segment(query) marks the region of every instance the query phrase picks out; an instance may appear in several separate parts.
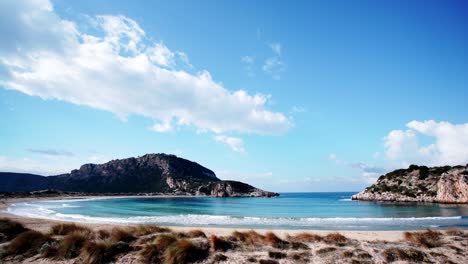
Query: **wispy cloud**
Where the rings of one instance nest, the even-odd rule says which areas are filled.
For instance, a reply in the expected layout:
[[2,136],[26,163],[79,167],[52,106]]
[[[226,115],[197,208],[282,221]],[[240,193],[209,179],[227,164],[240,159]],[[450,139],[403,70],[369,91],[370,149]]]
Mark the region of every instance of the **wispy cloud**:
[[63,157],[71,157],[75,155],[71,152],[63,150],[51,149],[30,148],[29,148],[27,151],[36,154],[38,154],[46,156]]
[[278,80],[281,78],[281,73],[285,71],[285,66],[283,62],[281,57],[282,53],[282,47],[280,43],[272,43],[271,42],[270,47],[274,55],[266,59],[264,63],[262,68],[264,72],[270,75],[273,79]]
[[245,70],[249,76],[253,77],[255,75],[254,68],[255,59],[253,57],[249,56],[244,56],[241,58],[241,62],[246,66],[244,66]]
[[233,151],[237,152],[241,152],[241,153],[245,152],[243,139],[235,137],[230,137],[223,135],[217,135],[219,136],[215,136],[214,139],[219,142],[223,143],[230,147]]

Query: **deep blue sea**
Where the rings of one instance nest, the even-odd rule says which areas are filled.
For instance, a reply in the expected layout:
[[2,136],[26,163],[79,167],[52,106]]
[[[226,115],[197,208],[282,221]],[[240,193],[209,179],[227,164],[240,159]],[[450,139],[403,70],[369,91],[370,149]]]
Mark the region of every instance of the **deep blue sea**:
[[10,213],[23,216],[83,222],[114,223],[126,223],[130,224],[143,223],[176,226],[196,226],[250,228],[283,229],[316,229],[339,230],[392,230],[458,227],[468,229],[468,205],[425,204],[419,203],[404,203],[400,204],[358,201],[353,201],[349,198],[355,193],[336,192],[334,193],[282,193],[280,197],[270,198],[223,198],[201,197],[176,197],[95,199],[18,203],[5,210]]

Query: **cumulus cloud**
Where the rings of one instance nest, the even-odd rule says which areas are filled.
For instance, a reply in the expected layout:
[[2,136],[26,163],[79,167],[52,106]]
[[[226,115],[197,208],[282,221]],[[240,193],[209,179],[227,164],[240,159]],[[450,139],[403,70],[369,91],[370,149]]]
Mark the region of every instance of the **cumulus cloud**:
[[[214,80],[207,70],[195,74],[179,69],[177,61],[190,65],[185,53],[171,50],[161,42],[155,44],[149,41],[144,30],[133,20],[124,16],[96,16],[91,19],[94,28],[91,34],[74,22],[63,19],[54,12],[52,4],[46,0],[35,1],[0,1],[0,34],[2,38],[0,45],[0,85],[5,88],[19,91],[28,95],[49,99],[60,100],[111,112],[124,120],[131,115],[145,116],[155,121],[154,130],[161,132],[171,131],[174,126],[192,126],[198,131],[208,131],[216,133],[230,132],[264,134],[280,134],[286,132],[291,126],[291,121],[282,113],[269,110],[265,107],[269,96],[261,94],[250,94],[243,90],[232,92]],[[272,49],[278,57],[282,49],[272,45]],[[266,71],[273,71],[271,66],[267,66]]]
[[283,62],[281,57],[282,51],[282,47],[280,43],[272,43],[271,42],[270,47],[274,55],[266,59],[262,67],[263,71],[268,74],[274,79],[279,80],[281,77],[281,73],[285,70],[285,66]]
[[240,152],[245,152],[243,139],[234,137],[230,137],[223,135],[217,135],[219,136],[215,136],[214,139],[219,142],[223,143],[229,146],[233,151]]
[[[449,122],[437,122],[433,120],[427,121],[412,121],[406,124],[408,130],[393,130],[384,138],[385,142],[385,154],[390,160],[398,162],[405,166],[412,164],[420,164],[432,166],[455,165],[466,164],[468,161],[468,123],[460,124],[453,124]],[[420,143],[422,137],[429,137],[433,139],[433,143],[424,145]]]

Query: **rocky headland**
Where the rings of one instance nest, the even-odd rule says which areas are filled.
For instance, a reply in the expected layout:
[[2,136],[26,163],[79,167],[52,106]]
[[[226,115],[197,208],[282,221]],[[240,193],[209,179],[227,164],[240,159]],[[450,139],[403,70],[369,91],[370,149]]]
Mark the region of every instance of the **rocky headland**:
[[44,176],[32,174],[0,172],[0,192],[32,192],[40,190],[54,190],[62,192],[74,192],[88,194],[111,194],[129,195],[147,194],[156,195],[160,194],[179,195],[190,195],[224,197],[270,197],[280,195],[273,192],[264,191],[248,184],[236,181],[221,181],[214,172],[194,162],[173,155],[161,154],[147,154],[142,157],[113,160],[103,164],[85,164],[78,169],[66,174],[51,176]]
[[468,203],[468,165],[464,166],[455,166],[431,167],[412,165],[407,169],[402,169],[396,170],[380,177],[377,182],[358,194],[352,196],[353,200],[379,201],[400,202],[425,202],[448,203]]

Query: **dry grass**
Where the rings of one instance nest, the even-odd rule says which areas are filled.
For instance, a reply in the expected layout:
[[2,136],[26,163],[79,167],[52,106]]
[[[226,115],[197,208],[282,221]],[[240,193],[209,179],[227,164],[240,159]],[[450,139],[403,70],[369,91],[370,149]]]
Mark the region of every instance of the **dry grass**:
[[428,229],[427,231],[419,232],[405,232],[404,235],[405,240],[415,243],[415,244],[429,248],[437,247],[441,245],[442,244],[441,237],[442,239],[442,234],[441,232]]
[[287,254],[282,252],[276,251],[269,251],[268,254],[269,257],[272,258],[277,259],[281,259],[286,258]]
[[86,230],[84,231],[75,231],[64,236],[59,242],[57,253],[57,257],[61,258],[70,259],[77,257],[79,255],[81,250],[86,243],[90,240],[92,235],[93,234]]
[[319,249],[315,252],[318,254],[325,254],[327,253],[336,251],[336,248],[334,247],[325,247],[320,249]]
[[126,242],[130,242],[136,239],[137,238],[133,232],[132,228],[113,228],[110,232],[110,234],[109,239],[110,239],[115,242],[120,242],[118,241]]
[[56,241],[50,241],[52,242],[47,242],[42,245],[40,250],[39,251],[41,257],[44,258],[56,258],[58,254],[58,242]]
[[229,258],[228,257],[222,254],[216,254],[213,258],[213,260],[216,262],[220,262],[225,261]]
[[100,230],[99,230],[96,232],[97,238],[101,239],[105,239],[110,238],[110,232],[107,230],[102,229]]
[[214,251],[226,251],[234,248],[236,246],[232,243],[234,242],[229,241],[215,235],[211,235],[209,240],[211,249]]
[[348,239],[346,237],[339,233],[330,233],[323,237],[323,241],[327,243],[332,244],[341,245],[339,246],[345,245],[348,241]]
[[17,236],[6,246],[5,251],[5,255],[23,255],[24,257],[28,257],[33,256],[39,253],[39,251],[44,244],[53,240],[50,236],[44,234],[34,230],[30,230],[22,233]]
[[154,240],[143,245],[139,253],[140,259],[143,263],[161,263],[163,259],[163,253],[169,246],[177,241],[177,239],[174,235],[162,234],[157,236]]
[[462,230],[458,229],[448,229],[450,230],[446,230],[445,233],[446,235],[453,236],[463,236],[464,234],[464,232]]
[[49,232],[50,235],[61,235],[63,236],[69,234],[73,232],[80,231],[84,231],[91,232],[90,228],[83,226],[77,225],[73,223],[60,223],[62,224],[57,224],[51,227],[50,231]]
[[296,250],[305,250],[310,249],[309,246],[301,242],[296,242],[292,241],[294,242],[290,242],[290,245],[291,249]]
[[303,242],[319,242],[323,240],[323,237],[319,235],[310,233],[300,233],[293,236],[288,235],[287,239],[290,241]]
[[266,237],[262,235],[253,230],[250,231],[246,232],[244,232],[234,231],[231,236],[230,239],[231,240],[239,241],[247,245],[254,245],[263,244],[263,242],[265,238]]
[[263,259],[259,260],[259,263],[262,264],[279,264],[279,262],[275,260],[267,259]]
[[136,226],[132,226],[127,228],[129,232],[130,232],[135,236],[143,236],[156,233],[160,233],[171,232],[171,229],[154,225],[140,225]]
[[186,239],[182,239],[173,243],[165,250],[164,255],[165,264],[180,264],[191,263],[203,260],[207,258],[208,254],[208,248],[203,248],[196,245],[191,241]]
[[306,251],[308,252],[294,252],[289,255],[289,259],[290,257],[293,261],[294,259],[294,263],[300,262],[304,262],[308,263],[310,260],[310,252]]
[[3,234],[3,236],[0,236],[0,243],[11,240],[12,239],[21,233],[26,231],[29,230],[25,228],[21,223],[4,218],[3,218],[1,219],[0,220],[0,234]]
[[269,232],[265,234],[264,241],[267,244],[275,248],[283,248],[281,249],[287,248],[289,243],[288,242],[283,240],[273,233],[271,232]]
[[106,240],[88,241],[85,245],[82,250],[81,256],[83,260],[83,263],[88,264],[93,264],[108,263],[113,261],[117,255],[128,252],[130,250],[130,246],[126,243],[122,242],[115,242],[111,240],[107,239]]
[[428,261],[427,256],[424,252],[411,248],[405,248],[407,249],[399,248],[389,248],[385,250],[382,253],[386,261],[391,262],[400,260],[402,261],[406,261],[417,262]]
[[187,237],[192,238],[200,237],[205,238],[207,237],[205,233],[201,230],[197,229],[193,230],[192,230],[186,233]]

